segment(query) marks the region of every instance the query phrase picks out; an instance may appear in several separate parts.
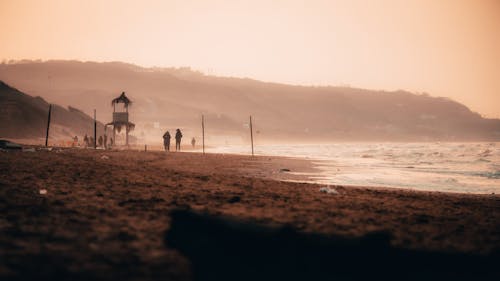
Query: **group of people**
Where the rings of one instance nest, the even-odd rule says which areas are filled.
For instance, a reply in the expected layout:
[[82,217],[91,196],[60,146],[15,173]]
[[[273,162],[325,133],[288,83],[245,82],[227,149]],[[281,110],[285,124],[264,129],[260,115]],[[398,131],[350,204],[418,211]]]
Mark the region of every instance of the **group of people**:
[[[109,147],[113,146],[114,142],[113,138],[110,138],[108,144],[108,139],[107,135],[102,136],[101,134],[97,140],[96,146],[98,147],[102,147],[106,149]],[[84,147],[94,147],[94,142],[95,142],[93,137],[85,135],[83,141]],[[78,145],[78,138],[76,135],[74,138],[74,144]]]
[[[107,149],[113,146],[114,142],[113,138],[109,138],[108,142],[108,135],[102,135],[97,139],[96,146],[101,148]],[[180,129],[176,129],[175,138],[176,147],[175,148],[176,152],[181,150],[181,142],[183,135]],[[163,136],[163,140],[164,146],[165,151],[170,151],[170,144],[171,136],[169,131],[166,131]],[[83,145],[85,148],[94,147],[94,138],[86,134],[83,139]],[[80,146],[78,136],[73,137],[73,142],[72,146],[75,147]],[[191,140],[191,144],[193,148],[196,146],[196,139],[193,137]]]
[[[169,131],[168,130],[164,133],[163,137],[163,140],[165,151],[170,151],[170,144],[171,136]],[[175,137],[176,145],[176,151],[180,151],[181,149],[181,140],[183,136],[181,131],[180,129],[176,129]],[[194,137],[193,137],[191,141],[193,148],[195,147],[196,141]]]

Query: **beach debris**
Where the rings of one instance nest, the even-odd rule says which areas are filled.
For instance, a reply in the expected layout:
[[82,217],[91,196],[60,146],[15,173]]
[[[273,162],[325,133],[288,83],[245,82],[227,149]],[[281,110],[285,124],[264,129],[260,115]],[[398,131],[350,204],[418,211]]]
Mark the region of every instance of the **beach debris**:
[[22,146],[20,144],[14,143],[10,141],[6,140],[0,140],[0,148],[6,150],[21,150],[22,148]]
[[458,180],[455,178],[448,178],[444,180],[446,181],[444,182],[449,183],[458,183]]
[[478,154],[478,155],[482,157],[486,157],[491,156],[491,152],[493,152],[489,149],[487,149],[483,151]]
[[46,195],[47,194],[47,190],[45,189],[40,189],[39,192],[40,195]]
[[125,231],[120,231],[116,236],[116,238],[120,241],[127,242],[135,240],[137,240],[137,236],[134,234],[129,233]]
[[227,202],[233,204],[231,203],[236,203],[241,201],[241,200],[240,196],[234,196],[230,198]]
[[203,181],[209,181],[210,179],[210,177],[206,175],[201,175],[199,176],[195,176],[195,178],[196,178]]
[[103,160],[108,160],[109,158],[110,157],[106,155],[102,155],[101,158]]
[[318,190],[323,193],[332,194],[336,195],[340,193],[335,189],[330,187],[331,186],[325,186],[327,187],[323,187]]
[[281,170],[280,168],[280,172],[290,172],[290,169],[286,168],[282,168]]

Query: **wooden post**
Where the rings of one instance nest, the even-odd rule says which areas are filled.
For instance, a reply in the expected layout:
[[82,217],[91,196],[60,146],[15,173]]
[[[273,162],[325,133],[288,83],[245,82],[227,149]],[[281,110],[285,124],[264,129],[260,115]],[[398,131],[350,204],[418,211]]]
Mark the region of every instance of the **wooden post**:
[[104,149],[107,150],[107,140],[108,142],[107,137],[107,125],[108,124],[104,125]]
[[98,148],[97,147],[97,130],[96,115],[96,111],[94,108],[94,149]]
[[46,146],[47,148],[48,144],[49,131],[51,119],[51,104],[49,104],[48,118],[47,122],[46,135],[45,147]]
[[205,153],[205,141],[204,126],[204,115],[202,115],[202,149],[204,155]]
[[254,152],[253,137],[252,119],[252,117],[250,114],[250,122],[249,126],[250,128],[251,144],[252,152],[252,156],[254,156]]

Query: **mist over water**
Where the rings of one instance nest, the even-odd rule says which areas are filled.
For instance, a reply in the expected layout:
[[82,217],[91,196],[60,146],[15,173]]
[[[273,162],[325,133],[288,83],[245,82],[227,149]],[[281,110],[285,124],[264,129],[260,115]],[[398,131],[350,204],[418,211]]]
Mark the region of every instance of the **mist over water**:
[[[310,175],[314,182],[323,184],[392,187],[432,191],[487,194],[500,193],[500,142],[490,143],[345,143],[310,145],[260,145],[255,147],[256,155],[267,155],[306,158],[311,160],[321,171]],[[223,153],[236,153],[247,154],[251,152],[249,146],[225,146],[210,149],[210,152]]]

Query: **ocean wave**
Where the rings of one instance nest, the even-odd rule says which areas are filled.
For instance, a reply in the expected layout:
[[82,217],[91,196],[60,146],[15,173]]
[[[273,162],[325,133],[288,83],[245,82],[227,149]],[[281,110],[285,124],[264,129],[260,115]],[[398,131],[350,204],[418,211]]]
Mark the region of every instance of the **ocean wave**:
[[[500,146],[495,143],[333,143],[335,144],[312,145],[260,145],[256,147],[256,154],[305,158],[323,162],[320,174],[326,177],[324,179],[334,180],[336,184],[403,187],[427,190],[482,193],[500,193]],[[243,146],[239,147],[223,147],[213,152],[220,152],[247,153],[248,147]]]

